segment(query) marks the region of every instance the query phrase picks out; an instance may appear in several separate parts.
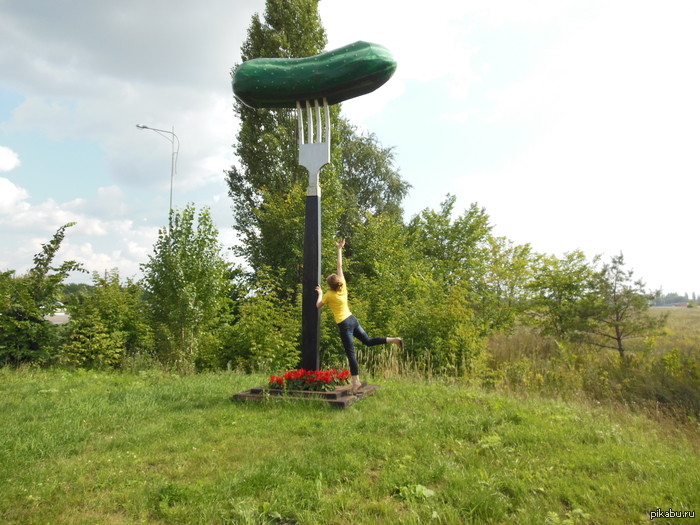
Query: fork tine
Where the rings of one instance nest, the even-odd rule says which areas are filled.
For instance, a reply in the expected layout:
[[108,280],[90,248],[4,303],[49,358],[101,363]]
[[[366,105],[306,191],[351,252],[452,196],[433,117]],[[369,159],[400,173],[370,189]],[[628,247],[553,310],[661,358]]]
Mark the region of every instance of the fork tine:
[[306,99],[305,106],[306,104],[307,128],[307,143],[314,143],[314,134],[312,113],[310,101]]
[[[304,114],[301,101],[296,101],[296,107],[299,141],[299,145],[315,143],[326,143],[330,141],[331,132],[330,119],[330,109],[326,98],[324,97],[321,105],[318,99],[314,99],[313,104],[308,100],[304,101],[306,112],[306,133],[304,133]],[[323,107],[323,116],[320,108]]]
[[322,131],[323,133],[323,127],[321,124],[321,113],[319,104],[318,99],[314,100],[316,112],[316,138],[315,142],[319,142],[319,143],[323,142]]
[[305,143],[304,139],[303,118],[303,113],[301,107],[300,101],[296,101],[297,121],[298,125],[299,145],[303,145]]

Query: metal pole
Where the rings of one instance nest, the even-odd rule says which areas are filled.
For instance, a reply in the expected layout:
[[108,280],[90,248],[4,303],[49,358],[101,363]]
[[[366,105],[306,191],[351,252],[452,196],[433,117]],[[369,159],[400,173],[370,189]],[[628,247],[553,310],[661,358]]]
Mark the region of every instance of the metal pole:
[[[179,154],[180,141],[174,131],[174,126],[172,126],[172,131],[164,130],[150,127],[145,125],[137,124],[136,127],[140,129],[147,129],[156,132],[171,143],[171,174],[170,185],[169,208],[169,214],[172,213],[173,186],[174,176],[176,172],[177,158]],[[175,143],[177,140],[177,148],[175,148]],[[164,134],[170,135],[170,138]]]
[[[175,141],[171,139],[171,174],[170,187],[169,208],[169,212],[172,213],[173,184],[175,167],[176,158],[175,157]],[[174,132],[174,127],[173,125],[171,133],[173,137],[177,137]]]
[[320,323],[321,315],[320,311],[316,306],[317,293],[315,288],[321,281],[321,230],[320,197],[307,195],[306,200],[304,240],[304,247],[302,297],[302,346],[301,368],[308,370],[320,370]]

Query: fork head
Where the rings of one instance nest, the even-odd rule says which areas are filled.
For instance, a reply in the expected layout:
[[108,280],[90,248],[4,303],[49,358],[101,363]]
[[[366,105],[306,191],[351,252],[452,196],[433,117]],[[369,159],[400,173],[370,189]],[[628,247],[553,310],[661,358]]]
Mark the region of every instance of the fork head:
[[309,185],[307,189],[307,195],[313,195],[320,196],[320,190],[318,180],[318,175],[322,167],[330,162],[330,113],[327,101],[324,97],[322,102],[323,112],[323,119],[320,105],[318,100],[310,101],[304,101],[306,117],[306,135],[304,131],[304,114],[301,101],[296,101],[299,143],[299,164],[307,169],[309,173]]

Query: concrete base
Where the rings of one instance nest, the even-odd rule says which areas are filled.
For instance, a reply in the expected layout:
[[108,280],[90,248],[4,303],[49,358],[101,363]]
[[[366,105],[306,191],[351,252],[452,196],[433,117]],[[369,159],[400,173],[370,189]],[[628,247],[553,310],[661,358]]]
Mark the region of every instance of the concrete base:
[[367,396],[372,394],[380,388],[378,385],[373,385],[362,382],[362,386],[353,394],[351,385],[341,386],[330,392],[318,392],[310,391],[270,389],[261,387],[255,388],[235,394],[231,399],[235,401],[255,401],[283,399],[290,400],[316,401],[325,402],[337,408],[345,408],[351,405]]

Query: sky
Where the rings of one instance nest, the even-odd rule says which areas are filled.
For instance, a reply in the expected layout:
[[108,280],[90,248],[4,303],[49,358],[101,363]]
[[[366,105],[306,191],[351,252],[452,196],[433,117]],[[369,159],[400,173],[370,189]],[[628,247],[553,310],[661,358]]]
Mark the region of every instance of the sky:
[[[700,187],[700,5],[696,0],[473,0],[432,0],[430,8],[397,0],[345,2],[322,0],[318,7],[328,38],[328,50],[359,40],[382,44],[392,52],[398,65],[395,75],[375,92],[342,103],[343,115],[394,151],[396,167],[412,188],[403,204],[407,220],[425,208],[437,209],[448,193],[457,196],[456,215],[476,202],[489,215],[495,234],[532,247],[537,252],[560,256],[580,248],[588,257],[624,254],[626,266],[651,289],[700,295],[700,244],[697,240]],[[173,186],[173,207],[209,206],[225,249],[237,242],[223,172],[236,162],[233,151],[238,125],[234,112],[229,70],[237,61],[253,13],[264,14],[265,0],[209,0],[204,3],[186,1],[0,0],[0,270],[28,271],[35,255],[61,225],[71,222],[57,260],[78,260],[92,273],[118,268],[121,276],[138,278],[169,211],[172,136],[136,128],[136,123],[176,133],[180,146]],[[89,282],[90,276],[72,275],[68,282]]]

